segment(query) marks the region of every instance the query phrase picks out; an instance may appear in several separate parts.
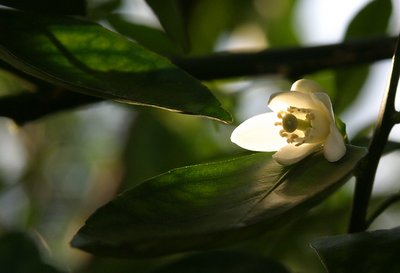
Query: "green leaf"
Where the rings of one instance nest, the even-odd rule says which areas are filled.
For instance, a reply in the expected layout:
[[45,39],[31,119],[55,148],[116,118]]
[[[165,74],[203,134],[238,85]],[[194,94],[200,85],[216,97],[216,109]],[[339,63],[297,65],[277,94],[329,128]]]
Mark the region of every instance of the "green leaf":
[[[374,36],[384,36],[388,27],[390,17],[392,10],[392,5],[390,0],[375,0],[367,4],[353,19],[348,26],[344,39],[345,41],[357,38],[362,38]],[[341,112],[351,105],[360,92],[369,74],[369,66],[359,66],[357,67],[350,67],[336,70],[336,86],[337,94],[334,98],[333,101],[336,111]]]
[[220,162],[192,166],[176,169],[144,182],[137,187],[123,193],[93,214],[71,242],[73,246],[99,255],[114,256],[157,256],[186,251],[216,248],[244,240],[291,222],[324,199],[347,180],[356,164],[365,154],[365,149],[349,146],[346,155],[339,162],[331,163],[324,159],[322,152],[316,154],[289,168],[278,164],[272,158],[270,153],[258,153]]
[[126,169],[123,181],[121,186],[126,189],[138,184],[148,178],[167,171],[174,168],[186,165],[190,162],[194,162],[195,158],[193,154],[195,152],[188,146],[183,137],[174,132],[159,121],[154,114],[142,111],[135,119],[130,131],[127,144],[124,148],[124,164]]
[[400,262],[399,258],[400,248],[400,227],[388,230],[380,230],[376,231],[342,235],[323,238],[319,239],[312,243],[312,246],[317,252],[327,269],[329,273],[352,273],[356,272],[371,273],[398,273],[400,268]]
[[53,267],[43,262],[38,249],[34,241],[27,235],[22,233],[16,232],[11,232],[3,235],[0,239],[0,267],[3,272],[23,273],[30,272],[53,273],[61,273]]
[[357,38],[362,38],[374,36],[384,36],[388,27],[390,17],[392,10],[392,1],[388,0],[374,0],[365,5],[365,7],[353,18],[348,27],[345,36],[345,40]]
[[276,261],[266,258],[242,253],[225,251],[225,252],[216,251],[216,252],[203,253],[186,257],[159,270],[154,271],[154,273],[205,273],[203,272],[212,273],[219,273],[223,272],[238,273],[248,272],[255,273],[289,273],[289,271]]
[[133,39],[148,49],[160,54],[168,56],[178,55],[182,53],[171,41],[169,37],[161,30],[142,25],[137,24],[130,22],[125,19],[123,15],[119,14],[113,14],[107,17],[108,22],[110,23],[115,30],[124,35]]
[[253,2],[245,0],[204,0],[200,1],[195,1],[191,2],[192,5],[188,21],[188,27],[190,35],[192,49],[190,54],[197,55],[201,55],[208,54],[214,51],[218,40],[222,35],[231,32],[235,26],[237,26],[244,22],[247,22],[243,17],[253,10]]
[[71,17],[60,16],[56,17],[35,15],[11,10],[0,10],[0,58],[18,68],[32,75],[51,83],[93,96],[112,99],[122,102],[156,107],[184,113],[205,116],[227,122],[231,119],[229,114],[222,108],[217,100],[204,85],[160,56],[153,53],[130,41],[124,37],[110,31],[94,23]]
[[166,32],[170,37],[174,41],[181,47],[184,52],[188,52],[190,48],[189,40],[183,19],[182,13],[180,9],[181,8],[177,0],[146,0],[147,3],[152,9],[157,16],[161,24]]

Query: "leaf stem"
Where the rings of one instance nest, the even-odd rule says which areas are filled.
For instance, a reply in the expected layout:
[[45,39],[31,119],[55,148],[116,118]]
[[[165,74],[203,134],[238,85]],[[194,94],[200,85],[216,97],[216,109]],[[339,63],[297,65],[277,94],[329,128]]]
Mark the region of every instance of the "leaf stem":
[[356,179],[356,183],[351,216],[349,227],[349,232],[358,232],[366,230],[368,226],[366,219],[367,215],[367,211],[372,191],[378,165],[388,139],[391,129],[395,123],[393,117],[396,112],[394,103],[400,74],[400,44],[398,40],[393,58],[392,66],[392,70],[387,90],[383,99],[375,130],[369,146],[369,153],[361,162],[355,173]]

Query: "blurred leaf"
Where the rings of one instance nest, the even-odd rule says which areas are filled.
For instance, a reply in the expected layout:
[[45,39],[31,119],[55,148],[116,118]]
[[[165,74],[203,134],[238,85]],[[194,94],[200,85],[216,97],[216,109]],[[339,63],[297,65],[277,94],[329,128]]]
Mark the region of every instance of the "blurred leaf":
[[[344,40],[350,40],[356,38],[362,38],[374,36],[384,36],[388,27],[390,17],[392,10],[392,5],[390,0],[376,0],[368,3],[351,21],[347,29]],[[369,66],[359,66],[357,67],[350,67],[336,70],[336,89],[337,91],[333,101],[336,111],[341,112],[354,102],[355,99],[361,90],[369,74]]]
[[230,252],[223,252],[217,251],[215,252],[203,253],[186,257],[159,270],[154,271],[153,273],[219,273],[223,272],[238,273],[283,273],[289,273],[289,271],[276,261],[266,258],[242,253]]
[[135,188],[125,192],[93,214],[73,239],[72,245],[95,254],[110,256],[157,256],[192,250],[209,249],[231,244],[260,234],[270,229],[282,226],[299,217],[326,197],[346,181],[356,164],[366,154],[364,149],[348,146],[346,156],[338,162],[330,163],[324,159],[322,153],[318,153],[289,168],[278,164],[271,157],[272,153],[258,153],[220,162],[192,166],[176,169],[144,182]]
[[129,135],[129,139],[125,149],[125,161],[126,168],[124,181],[122,186],[126,189],[128,187],[132,187],[149,178],[174,168],[186,165],[190,162],[194,162],[193,150],[187,146],[184,139],[172,131],[160,122],[153,114],[142,111],[135,119]]
[[261,6],[257,7],[266,14],[264,14],[266,21],[265,29],[268,40],[268,44],[273,47],[284,46],[294,46],[299,44],[298,38],[294,28],[295,24],[294,21],[296,9],[296,1],[292,0],[282,0],[280,1],[256,1]]
[[50,0],[34,0],[36,1],[28,0],[0,0],[0,5],[2,5],[19,9],[27,11],[32,11],[41,13],[52,14],[85,15],[86,11],[86,0],[56,0],[58,1]]
[[167,35],[161,30],[153,28],[143,25],[136,24],[128,21],[120,14],[113,14],[107,17],[108,21],[115,30],[124,35],[133,39],[148,49],[160,54],[168,56],[169,55],[177,55],[181,53],[175,45],[171,41]]
[[87,9],[87,13],[88,13],[87,17],[94,21],[98,21],[108,17],[114,11],[119,8],[122,4],[122,0],[107,0],[105,1],[89,1]]
[[367,232],[335,236],[319,239],[312,243],[312,247],[316,250],[321,259],[325,265],[329,273],[352,273],[356,272],[371,273],[378,273],[382,272],[389,273],[398,273],[400,268],[400,262],[399,258],[400,248],[400,227],[388,230],[382,230]]
[[0,267],[2,272],[23,273],[61,273],[51,266],[43,262],[40,256],[39,250],[32,239],[25,234],[17,232],[10,232],[12,233],[7,233],[0,237]]
[[191,53],[195,55],[199,55],[211,53],[214,49],[218,39],[223,33],[230,32],[234,27],[242,22],[244,16],[248,10],[252,8],[252,2],[245,0],[200,0],[202,1],[197,1],[193,4],[188,21],[189,25],[189,31],[192,49]]
[[374,36],[384,36],[387,30],[390,17],[392,10],[392,0],[374,0],[366,4],[364,8],[360,10],[358,14],[354,17],[347,28],[345,36],[345,40],[357,38],[362,38]]
[[161,24],[166,32],[171,38],[174,41],[182,48],[183,52],[188,52],[190,49],[189,40],[182,13],[180,9],[179,1],[175,0],[146,0],[147,3],[152,9],[157,16]]
[[224,121],[230,121],[230,116],[204,85],[183,71],[174,66],[167,60],[151,52],[115,33],[109,31],[96,24],[71,17],[54,17],[38,16],[16,11],[0,10],[0,57],[7,62],[28,73],[47,81],[82,93],[132,104],[138,104],[156,107],[189,114],[202,115]]

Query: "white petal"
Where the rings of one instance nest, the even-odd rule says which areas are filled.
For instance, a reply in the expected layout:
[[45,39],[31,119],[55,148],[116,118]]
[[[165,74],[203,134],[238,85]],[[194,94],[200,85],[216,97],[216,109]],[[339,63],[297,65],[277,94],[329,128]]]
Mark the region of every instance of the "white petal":
[[317,109],[320,107],[318,103],[317,105],[310,94],[294,91],[288,92],[281,92],[271,95],[268,105],[274,112],[286,111],[288,107],[293,106],[298,108],[313,109]]
[[232,132],[231,137],[231,141],[241,147],[248,150],[257,151],[276,151],[285,145],[287,145],[286,139],[280,136],[279,132],[282,128],[273,124],[278,121],[276,113],[266,113],[264,114],[257,115],[247,120],[242,123]]
[[325,111],[328,117],[329,116],[332,121],[334,121],[334,114],[332,105],[331,101],[329,97],[326,93],[314,93],[313,96],[314,101],[317,100],[321,102],[326,109],[325,110]]
[[290,91],[296,91],[300,92],[307,93],[324,92],[324,89],[317,83],[311,80],[305,79],[301,79],[292,84]]
[[321,143],[317,143],[309,144],[305,143],[299,146],[296,146],[292,144],[287,145],[274,154],[273,157],[277,162],[283,165],[290,165],[295,163],[301,160],[312,153],[317,150],[321,147]]
[[337,126],[333,124],[332,126],[331,124],[331,131],[326,140],[324,146],[324,155],[327,160],[331,162],[335,162],[339,160],[345,155],[346,151],[346,147],[342,136],[336,127]]

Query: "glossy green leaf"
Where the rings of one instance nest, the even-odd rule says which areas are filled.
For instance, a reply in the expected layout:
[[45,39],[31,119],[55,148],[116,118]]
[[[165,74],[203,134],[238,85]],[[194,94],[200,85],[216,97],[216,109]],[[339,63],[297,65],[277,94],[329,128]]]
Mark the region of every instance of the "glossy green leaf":
[[58,270],[42,261],[39,250],[34,241],[30,237],[25,234],[18,232],[12,232],[4,234],[0,237],[0,267],[2,272],[23,273],[30,272],[53,273],[61,273]]
[[270,259],[258,256],[254,256],[247,254],[235,252],[223,252],[217,251],[215,252],[203,253],[189,256],[158,270],[154,271],[154,273],[188,273],[186,272],[195,273],[220,273],[222,272],[239,273],[249,272],[254,273],[290,273],[287,269],[277,262]]
[[[392,9],[392,5],[390,0],[375,0],[367,4],[351,21],[347,29],[344,40],[349,40],[357,38],[364,38],[374,36],[384,36],[387,30]],[[346,109],[353,102],[360,92],[369,74],[369,66],[362,66],[345,68],[336,70],[336,87],[337,93],[333,100],[336,111],[340,112]]]
[[371,273],[398,273],[400,269],[400,262],[399,258],[400,248],[400,227],[388,230],[382,230],[335,236],[322,238],[312,243],[313,248],[315,248],[329,273],[352,273],[356,272]]
[[175,0],[146,0],[147,3],[152,9],[157,16],[166,33],[170,36],[172,40],[176,42],[182,49],[185,52],[189,51],[190,48],[188,35],[180,8],[179,1]]
[[132,104],[138,104],[162,108],[185,113],[205,116],[225,121],[230,121],[230,115],[222,108],[217,100],[204,85],[160,56],[149,51],[123,37],[104,28],[97,24],[71,17],[60,17],[42,16],[7,10],[0,10],[0,58],[18,68],[41,79],[82,93]]
[[192,166],[176,169],[144,182],[138,186],[123,193],[93,214],[73,239],[72,245],[95,254],[110,256],[158,256],[185,251],[215,248],[238,242],[291,222],[321,201],[347,180],[356,164],[365,154],[365,149],[349,146],[345,157],[336,163],[330,163],[324,159],[322,153],[318,153],[289,168],[278,164],[272,158],[270,153],[258,153],[220,162]]

